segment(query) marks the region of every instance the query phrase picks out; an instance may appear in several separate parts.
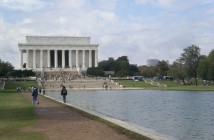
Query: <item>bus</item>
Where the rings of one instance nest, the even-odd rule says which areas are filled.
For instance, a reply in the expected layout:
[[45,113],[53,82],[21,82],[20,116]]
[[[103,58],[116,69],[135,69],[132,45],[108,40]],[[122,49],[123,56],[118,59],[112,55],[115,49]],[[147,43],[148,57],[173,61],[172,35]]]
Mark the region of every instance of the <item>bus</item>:
[[143,81],[143,76],[133,76],[133,80],[136,81]]

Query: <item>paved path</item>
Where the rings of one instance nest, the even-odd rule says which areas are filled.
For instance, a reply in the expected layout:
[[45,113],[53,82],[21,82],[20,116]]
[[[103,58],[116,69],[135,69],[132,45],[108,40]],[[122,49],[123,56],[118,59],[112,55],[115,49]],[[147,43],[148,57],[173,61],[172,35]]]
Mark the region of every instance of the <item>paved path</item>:
[[[38,115],[39,119],[38,123],[33,127],[27,129],[26,131],[41,131],[48,135],[48,139],[53,140],[132,140],[129,137],[119,133],[115,130],[100,122],[96,121],[84,116],[73,110],[69,107],[46,98],[42,96],[39,96],[39,98],[40,104],[35,106],[35,110],[37,115]],[[26,96],[29,101],[31,101],[31,96],[29,93],[25,93],[22,95]]]

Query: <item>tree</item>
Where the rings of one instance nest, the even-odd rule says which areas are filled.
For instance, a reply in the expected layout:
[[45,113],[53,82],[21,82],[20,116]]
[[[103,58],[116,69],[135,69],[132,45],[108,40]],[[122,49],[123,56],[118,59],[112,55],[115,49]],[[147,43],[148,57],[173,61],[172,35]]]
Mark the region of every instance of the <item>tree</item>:
[[9,71],[7,74],[7,76],[16,77],[24,77],[35,76],[35,73],[31,70],[11,70],[13,71]]
[[110,71],[114,71],[116,66],[116,60],[115,62],[114,58],[110,57],[108,61],[108,64],[110,68]]
[[109,58],[109,60],[104,60],[100,62],[99,61],[98,67],[99,67],[104,71],[115,71],[115,68],[116,62],[113,58]]
[[175,78],[182,79],[183,84],[185,85],[185,79],[184,81],[186,74],[184,67],[184,63],[181,59],[177,59],[174,63],[173,61],[173,64],[170,68],[168,72],[168,75],[174,76]]
[[157,65],[154,67],[157,69],[157,73],[160,74],[157,76],[162,76],[167,75],[167,72],[169,68],[168,63],[167,65],[166,61],[162,60],[164,61],[159,61]]
[[112,67],[108,64],[108,60],[104,60],[98,63],[98,67],[99,67],[104,71],[110,71],[110,67]]
[[[115,59],[111,57],[107,60],[104,60],[100,62],[99,62],[98,66],[100,71],[113,71],[115,72],[114,76],[122,76],[120,77],[124,76],[135,75],[137,74],[138,76],[139,72],[138,67],[134,65],[130,65],[129,62],[128,57],[126,56],[121,56],[120,58],[119,56],[117,60],[113,60]],[[87,73],[89,74],[89,72],[92,76],[94,73],[95,75],[94,70],[97,71],[96,69],[91,69],[89,68]],[[103,73],[99,73],[101,74]],[[100,76],[102,75],[98,75]]]
[[214,48],[209,54],[207,58],[208,58],[209,67],[208,68],[208,72],[207,76],[208,80],[213,80],[213,85],[214,83]]
[[135,65],[130,65],[129,70],[129,72],[131,76],[138,75],[139,75],[139,70],[137,66]]
[[140,66],[139,69],[140,73],[142,76],[150,78],[155,76],[157,72],[154,66],[150,66],[150,67],[143,65],[145,66]]
[[9,77],[22,77],[23,76],[22,71],[23,70],[13,70],[7,73],[8,78]]
[[94,76],[104,76],[104,72],[98,67],[92,67],[87,69],[86,74]]
[[209,63],[208,58],[205,56],[201,56],[200,58],[199,65],[197,69],[198,75],[199,76],[203,79],[206,80],[208,79],[208,75]]
[[24,77],[33,76],[35,76],[35,73],[31,70],[23,70],[22,72]]
[[199,63],[200,52],[200,48],[196,45],[192,45],[184,49],[184,51],[181,55],[180,59],[184,62],[186,73],[187,71],[187,76],[192,77],[195,79],[196,87],[197,85],[197,77],[198,75],[197,70]]
[[11,66],[13,65],[8,62],[5,62],[0,59],[0,76],[6,76],[8,72],[12,71],[14,68],[15,67]]
[[129,61],[127,56],[120,56],[122,57],[118,57],[117,61],[116,59],[116,64],[115,71],[117,76],[128,76],[129,74],[129,68],[130,66]]

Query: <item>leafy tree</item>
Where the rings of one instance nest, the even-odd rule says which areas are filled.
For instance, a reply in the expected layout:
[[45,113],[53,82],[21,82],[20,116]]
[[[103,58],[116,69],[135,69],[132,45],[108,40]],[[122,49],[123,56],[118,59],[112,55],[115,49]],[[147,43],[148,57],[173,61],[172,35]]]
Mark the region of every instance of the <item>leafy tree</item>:
[[129,70],[129,72],[131,76],[138,75],[139,75],[139,70],[137,66],[135,65],[130,65]]
[[108,65],[110,66],[110,71],[114,71],[116,66],[116,60],[115,62],[114,58],[110,57],[108,61]]
[[92,68],[88,68],[86,72],[86,74],[96,76],[104,76],[104,73],[101,68],[97,67],[90,67]]
[[169,67],[167,63],[165,62],[167,61],[162,60],[164,61],[159,61],[157,65],[154,67],[157,69],[157,73],[159,73],[158,77],[159,76],[162,76],[167,75],[167,71],[169,70]]
[[15,68],[12,66],[13,65],[8,62],[5,62],[0,59],[0,76],[6,76],[8,72],[13,70]]
[[168,72],[168,75],[174,76],[175,78],[182,79],[184,85],[185,85],[185,81],[186,73],[184,67],[184,63],[181,59],[177,59],[174,63],[173,61],[173,64],[170,68]]
[[110,67],[112,67],[108,64],[108,60],[104,60],[98,63],[98,67],[99,67],[104,71],[110,71]]
[[184,52],[182,53],[180,58],[184,63],[187,74],[189,77],[193,77],[195,79],[196,87],[197,85],[197,77],[198,75],[197,70],[199,63],[200,52],[200,48],[196,45],[192,45],[184,49]]
[[99,67],[104,71],[115,71],[115,68],[116,62],[113,58],[109,58],[109,60],[104,60],[100,62],[99,61],[98,67]]
[[35,73],[31,70],[23,70],[22,73],[24,74],[22,74],[24,77],[35,76]]
[[129,74],[129,68],[130,66],[129,61],[127,56],[123,56],[119,57],[116,61],[116,69],[115,69],[117,77],[118,76],[128,76]]
[[208,75],[207,76],[208,80],[213,80],[213,85],[214,83],[214,48],[209,54],[207,58],[208,58],[209,67],[208,68]]
[[149,77],[147,78],[151,77],[149,78],[156,76],[157,71],[155,67],[153,66],[147,67],[149,66],[140,66],[139,69],[141,75],[145,77]]
[[23,70],[13,70],[7,73],[8,78],[9,77],[22,77],[23,76],[22,71]]
[[[118,59],[114,60],[115,59],[111,57],[107,60],[104,60],[100,62],[99,62],[98,66],[101,71],[113,71],[115,72],[114,76],[125,76],[134,75],[138,75],[139,73],[138,67],[134,65],[130,65],[129,62],[128,57],[126,56],[120,56],[122,57],[118,57]],[[89,73],[93,76],[92,71],[96,69],[89,69]],[[100,74],[99,76],[101,76]]]
[[9,71],[7,74],[7,76],[12,77],[24,77],[35,76],[35,73],[31,70],[11,70],[13,71]]
[[209,63],[208,58],[205,56],[201,56],[200,58],[199,65],[197,69],[198,74],[202,79],[207,80],[208,79],[207,75],[208,77],[208,73]]

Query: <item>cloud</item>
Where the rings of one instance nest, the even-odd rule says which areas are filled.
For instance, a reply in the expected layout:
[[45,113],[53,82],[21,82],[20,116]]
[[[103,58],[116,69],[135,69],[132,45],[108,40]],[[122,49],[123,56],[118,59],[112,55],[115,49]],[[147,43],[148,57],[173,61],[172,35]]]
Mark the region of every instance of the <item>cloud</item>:
[[45,7],[48,3],[45,2],[40,0],[0,0],[0,6],[10,9],[14,10],[27,11],[32,11],[41,9]]
[[3,61],[7,61],[13,64],[13,65],[17,62],[18,54],[17,56],[18,52],[17,45],[18,38],[16,33],[16,29],[15,29],[9,25],[1,18],[0,19],[0,33],[1,31],[0,38],[0,57]]
[[138,4],[148,5],[152,5],[164,7],[170,7],[172,4],[172,0],[136,0],[134,1]]
[[[25,10],[21,12],[16,12],[12,1],[0,0],[0,7],[4,6],[8,8],[7,11],[0,10],[0,54],[2,59],[9,61],[18,68],[17,60],[12,57],[18,58],[18,42],[25,42],[25,35],[47,35],[80,36],[90,36],[92,40],[92,43],[99,43],[99,61],[113,57],[116,59],[122,55],[127,55],[132,63],[140,65],[145,64],[147,59],[152,58],[156,58],[162,60],[169,60],[171,63],[180,56],[184,48],[192,44],[198,44],[201,49],[203,54],[207,55],[213,48],[214,41],[213,26],[214,22],[213,18],[214,14],[212,6],[209,6],[214,2],[207,0],[204,3],[198,0],[194,1],[189,1],[185,3],[172,0],[136,0],[133,2],[123,3],[126,8],[122,10],[120,5],[123,0],[117,0],[107,1],[103,0],[99,1],[93,0],[72,0],[48,1],[41,1],[29,0],[29,4],[26,0],[22,1],[15,0],[18,4],[16,5],[23,5],[23,8],[17,8],[16,10],[21,10],[25,7],[28,8],[33,7],[32,12]],[[150,11],[151,6],[154,11]],[[40,6],[40,9],[35,8]],[[33,5],[38,5],[34,7]],[[9,19],[8,17],[13,17]]]
[[29,24],[33,23],[33,20],[28,18],[25,19],[24,18],[21,24]]

